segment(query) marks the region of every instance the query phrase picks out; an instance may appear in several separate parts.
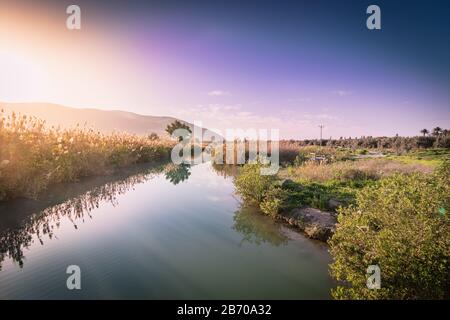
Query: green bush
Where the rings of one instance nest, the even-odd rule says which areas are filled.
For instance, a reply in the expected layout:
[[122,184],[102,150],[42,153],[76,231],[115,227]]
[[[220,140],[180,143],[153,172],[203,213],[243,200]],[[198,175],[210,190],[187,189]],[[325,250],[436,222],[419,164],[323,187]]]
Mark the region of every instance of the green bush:
[[273,186],[266,192],[264,198],[260,204],[260,208],[262,212],[273,217],[277,216],[280,213],[287,208],[286,202],[288,199],[289,195],[288,191],[281,188],[277,186]]
[[[336,232],[330,241],[331,253],[335,259],[331,267],[331,274],[343,284],[332,291],[333,298],[342,299],[448,299],[450,279],[450,251],[449,202],[450,168],[448,161],[431,176],[418,173],[405,175],[396,174],[365,188],[358,192],[355,206],[341,209]],[[366,285],[366,270],[369,265],[379,265],[381,272],[381,289],[368,289]]]
[[260,172],[262,165],[258,164],[245,164],[239,171],[239,173],[234,182],[237,190],[240,195],[247,201],[254,202],[258,204],[262,202],[266,193],[270,188],[275,178],[271,175],[261,175]]
[[299,151],[299,152],[295,159],[293,163],[295,167],[296,166],[300,166],[307,162],[309,159],[308,155],[304,152],[303,151]]
[[368,154],[368,150],[366,149],[358,149],[356,152],[356,154],[361,155],[366,155]]

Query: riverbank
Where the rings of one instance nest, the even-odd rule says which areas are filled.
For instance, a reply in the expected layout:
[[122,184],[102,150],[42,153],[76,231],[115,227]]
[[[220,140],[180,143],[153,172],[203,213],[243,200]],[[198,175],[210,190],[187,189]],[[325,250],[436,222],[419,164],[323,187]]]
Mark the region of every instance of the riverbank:
[[356,204],[357,193],[366,187],[374,184],[378,181],[396,174],[403,174],[422,173],[427,175],[433,173],[433,167],[422,164],[412,163],[405,163],[390,159],[379,158],[375,159],[357,159],[345,160],[337,160],[326,163],[305,160],[301,162],[281,169],[276,176],[260,176],[259,171],[260,165],[247,165],[239,171],[235,181],[238,192],[243,196],[244,201],[251,202],[259,206],[262,212],[278,220],[283,220],[298,228],[312,238],[327,241],[334,232],[334,226],[337,222],[337,217],[340,209]]
[[337,217],[334,213],[322,211],[314,208],[305,207],[303,208],[298,208],[286,213],[286,212],[276,215],[276,220],[281,220],[298,229],[302,232],[309,238],[326,242],[334,233],[336,229]]
[[[276,220],[282,220],[297,228],[309,237],[327,242],[334,261],[330,266],[332,276],[342,284],[331,292],[335,299],[448,299],[448,290],[450,263],[449,246],[450,221],[448,213],[450,209],[450,162],[444,158],[437,160],[438,164],[428,165],[414,161],[381,158],[334,161],[326,163],[306,160],[282,169],[277,176],[260,176],[261,164],[249,164],[242,167],[234,180],[238,192],[246,202],[256,204],[264,214]],[[366,270],[369,265],[379,266],[383,273],[383,287],[378,290],[369,290],[366,285],[367,277]]]

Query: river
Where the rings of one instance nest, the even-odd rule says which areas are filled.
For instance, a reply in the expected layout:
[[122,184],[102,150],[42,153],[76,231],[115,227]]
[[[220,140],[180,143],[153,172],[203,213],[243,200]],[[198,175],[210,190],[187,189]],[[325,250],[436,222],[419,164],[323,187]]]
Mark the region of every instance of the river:
[[[207,163],[194,166],[171,167],[142,165],[130,168],[112,176],[85,179],[77,183],[70,183],[53,186],[36,200],[24,199],[0,203],[0,299],[329,299],[333,282],[329,275],[328,266],[331,260],[325,244],[310,240],[294,230],[259,213],[255,208],[243,206],[235,192],[231,176],[233,169],[216,167]],[[78,265],[81,271],[81,290],[68,290],[66,268],[70,265]]]

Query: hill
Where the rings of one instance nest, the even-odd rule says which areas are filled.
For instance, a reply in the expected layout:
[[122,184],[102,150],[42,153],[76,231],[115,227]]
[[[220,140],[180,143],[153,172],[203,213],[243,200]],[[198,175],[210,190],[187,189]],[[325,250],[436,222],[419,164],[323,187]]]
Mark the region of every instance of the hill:
[[168,134],[165,131],[166,126],[176,120],[183,122],[193,129],[193,124],[187,122],[173,117],[142,115],[130,112],[117,110],[103,110],[92,108],[73,108],[55,104],[45,103],[4,103],[0,102],[0,109],[4,109],[8,113],[13,111],[21,114],[35,116],[46,121],[48,126],[60,126],[63,128],[69,128],[74,127],[78,124],[105,133],[110,133],[114,131],[131,133],[141,135],[147,135],[151,133],[155,133],[162,137]]

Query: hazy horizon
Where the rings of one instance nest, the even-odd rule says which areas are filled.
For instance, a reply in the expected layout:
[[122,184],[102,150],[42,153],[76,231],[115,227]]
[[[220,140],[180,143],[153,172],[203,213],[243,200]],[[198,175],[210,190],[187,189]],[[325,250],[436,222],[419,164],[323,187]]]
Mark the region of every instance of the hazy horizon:
[[[6,106],[29,105],[51,105],[66,108],[73,110],[88,111],[123,112],[135,115],[139,117],[145,117],[175,119],[183,121],[189,124],[189,125],[194,124],[184,119],[179,117],[160,115],[142,114],[118,108],[113,109],[89,107],[77,107],[62,105],[57,103],[35,102],[15,102],[1,101],[0,99],[0,110],[3,108],[2,104]],[[60,123],[55,120],[55,116],[50,117],[50,123],[48,116],[43,116],[42,109],[38,112],[34,112],[32,115],[46,121],[48,125],[62,125],[62,127],[71,128],[77,125],[85,122],[85,120],[81,121],[74,121],[72,118],[69,124]],[[396,135],[388,136],[378,136],[368,134],[370,135],[365,135],[357,136],[353,135],[335,136],[329,136],[323,135],[323,139],[326,140],[330,138],[337,140],[341,138],[347,139],[348,138],[373,137],[392,137]],[[123,131],[140,134],[145,134],[156,133],[159,135],[165,135],[165,129],[161,128],[149,127],[145,133],[134,132],[136,131],[124,129]],[[304,140],[319,139],[320,135],[319,126],[316,131],[309,137],[295,139],[297,140]],[[202,128],[210,130],[220,134],[221,135],[226,136],[226,130],[214,129],[207,127],[200,123]],[[116,130],[114,129],[104,131],[104,128],[98,128],[90,123],[88,127],[92,127],[94,129],[101,129],[102,132],[111,132]],[[398,135],[401,136],[421,136],[424,134],[419,131],[411,135]],[[295,138],[284,137],[280,137],[279,140],[291,140]],[[251,129],[255,129],[254,127],[246,128],[236,128],[233,130],[245,129],[243,130]],[[432,127],[426,128],[431,133],[436,126]],[[17,111],[13,108],[6,108],[7,111]],[[30,114],[20,110],[16,110],[22,114]],[[109,119],[102,119],[102,123],[106,123]],[[123,126],[127,127],[127,123],[123,123]],[[241,138],[240,136],[236,136],[236,138]],[[325,132],[325,127],[323,129]]]
[[266,1],[240,3],[188,2],[181,8],[170,1],[154,2],[133,1],[105,5],[78,0],[82,13],[82,30],[70,31],[65,28],[67,1],[52,1],[12,3],[0,0],[0,96],[0,100],[9,103],[52,103],[75,108],[89,108],[127,111],[143,115],[176,117],[189,122],[201,121],[204,127],[223,131],[228,128],[251,128],[280,129],[280,138],[292,139],[318,138],[318,124],[325,124],[324,137],[419,135],[422,128],[450,127],[449,107],[450,95],[450,44],[445,39],[450,37],[450,23],[446,17],[450,4],[443,2],[433,4],[377,1],[382,10],[382,31],[368,31],[365,25],[367,1],[333,3],[293,2],[274,7]]

